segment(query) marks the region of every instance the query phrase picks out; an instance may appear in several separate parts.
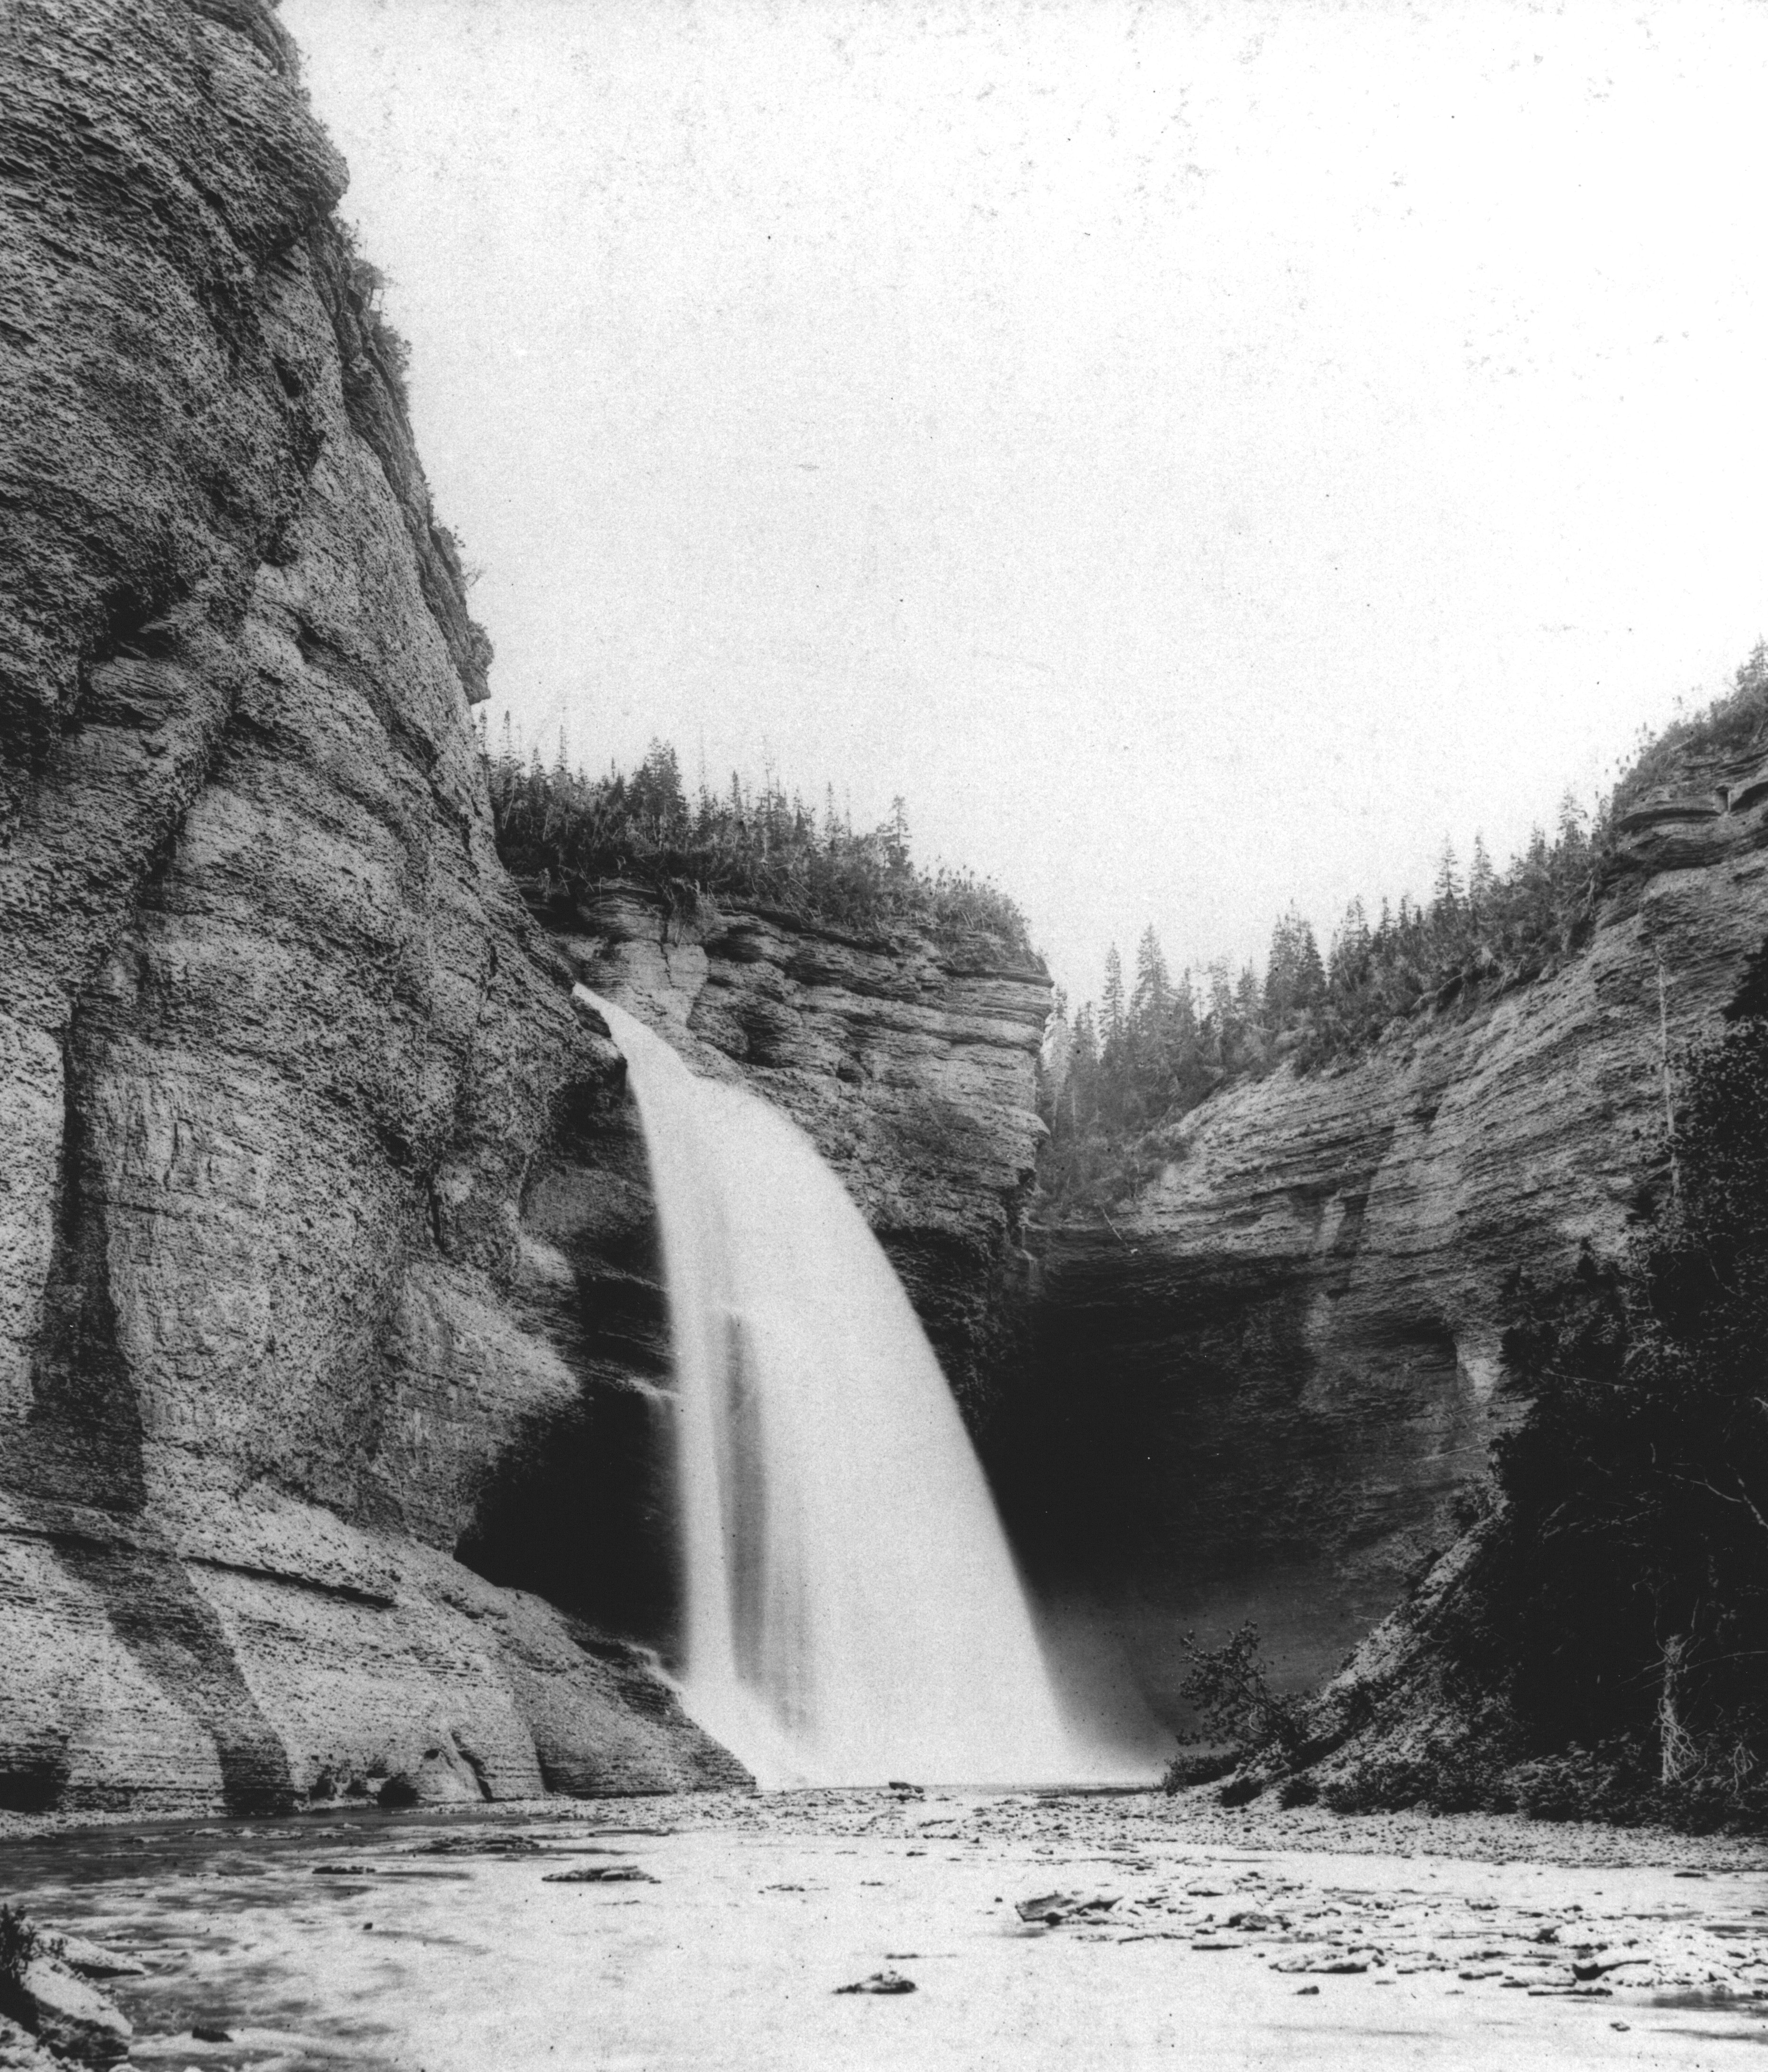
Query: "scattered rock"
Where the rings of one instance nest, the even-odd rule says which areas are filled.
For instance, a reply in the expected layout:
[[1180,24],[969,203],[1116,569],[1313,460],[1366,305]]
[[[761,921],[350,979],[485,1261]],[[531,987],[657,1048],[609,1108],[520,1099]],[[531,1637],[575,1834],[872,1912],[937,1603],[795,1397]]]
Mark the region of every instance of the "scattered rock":
[[871,1975],[868,1978],[835,1989],[837,1994],[900,1995],[914,1992],[918,1989],[913,1981],[895,1971],[887,1970]]
[[57,2062],[30,2032],[0,2015],[0,2072],[61,2072]]
[[544,1874],[543,1882],[583,1883],[630,1882],[659,1882],[657,1879],[636,1865],[635,1864],[580,1865],[568,1870]]
[[1321,1991],[1317,1984],[1309,1984],[1296,1989],[1297,1996],[1318,1996]]
[[229,2043],[234,2040],[231,2033],[219,2025],[199,2023],[192,2025],[191,2033],[194,2040],[210,2043]]
[[119,2063],[128,2056],[133,2031],[131,2023],[101,1992],[59,1962],[44,1955],[37,1955],[27,1965],[21,1984],[30,2005],[30,2025],[41,2041],[55,2052],[85,2065],[102,2067]]
[[1053,1927],[1075,1918],[1095,1918],[1117,1906],[1120,1895],[1053,1892],[1015,1902],[1015,1910],[1022,1921]]
[[406,1854],[425,1856],[527,1856],[545,1853],[544,1844],[535,1838],[521,1835],[445,1836],[412,1847]]

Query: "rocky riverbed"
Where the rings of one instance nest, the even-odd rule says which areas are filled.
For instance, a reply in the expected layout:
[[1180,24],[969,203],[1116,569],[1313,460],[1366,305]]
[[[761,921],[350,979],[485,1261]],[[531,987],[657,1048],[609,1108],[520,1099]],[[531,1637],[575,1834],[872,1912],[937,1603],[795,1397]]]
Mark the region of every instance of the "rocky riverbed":
[[104,1984],[132,2025],[133,2063],[302,2072],[351,2065],[423,2072],[859,2067],[1307,2066],[1710,2066],[1768,2040],[1768,1848],[1745,1844],[1483,1817],[1343,1819],[1313,1809],[1224,1811],[1201,1794],[985,1794],[901,1790],[545,1803],[490,1814],[318,1815],[283,1821],[68,1827],[14,1819],[0,1847],[0,1890],[47,1931],[82,1938],[142,1968]]

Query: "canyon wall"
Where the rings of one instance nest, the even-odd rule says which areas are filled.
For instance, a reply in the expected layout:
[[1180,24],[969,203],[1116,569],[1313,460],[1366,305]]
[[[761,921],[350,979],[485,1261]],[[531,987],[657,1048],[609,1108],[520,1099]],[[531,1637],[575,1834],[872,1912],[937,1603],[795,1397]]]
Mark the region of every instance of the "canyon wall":
[[1036,1145],[1035,1055],[1048,986],[959,949],[859,939],[755,913],[679,923],[642,893],[606,887],[581,910],[521,897],[499,865],[469,707],[485,693],[489,645],[468,616],[453,539],[436,523],[404,410],[400,347],[375,315],[375,282],[334,219],[345,174],[301,97],[293,56],[265,0],[27,0],[0,25],[0,271],[8,307],[0,503],[0,1807],[274,1808],[339,1795],[467,1799],[724,1784],[742,1773],[688,1720],[638,1637],[667,1645],[676,1610],[668,1488],[667,1334],[645,1160],[618,1054],[570,997],[580,977],[653,1018],[701,1068],[746,1075],[794,1112],[855,1186],[973,1399],[999,1371]]
[[1526,1285],[1549,1286],[1576,1268],[1582,1250],[1611,1255],[1670,1183],[1665,1077],[1689,1042],[1713,1034],[1768,934],[1768,763],[1759,749],[1737,757],[1688,750],[1669,782],[1625,813],[1590,944],[1558,973],[1476,1005],[1422,1006],[1356,1061],[1299,1075],[1291,1066],[1223,1089],[1163,1136],[1165,1166],[1119,1212],[1046,1223],[1030,1237],[1041,1262],[1033,1325],[1037,1352],[995,1466],[1011,1523],[1047,1589],[1073,1596],[1117,1628],[1159,1709],[1183,1723],[1175,1635],[1193,1625],[1207,1638],[1254,1618],[1288,1682],[1307,1682],[1333,1666],[1456,1534],[1456,1493],[1483,1468],[1491,1438],[1520,1410],[1503,1347]]
[[268,1807],[351,1791],[466,1798],[728,1782],[741,1773],[687,1720],[645,1655],[532,1593],[495,1589],[453,1557],[500,1459],[536,1416],[580,1395],[576,1343],[526,1297],[523,1207],[535,1174],[568,1161],[624,1099],[620,1062],[571,1012],[568,985],[498,865],[468,702],[483,693],[488,646],[467,616],[452,538],[435,524],[401,405],[396,347],[373,315],[372,283],[331,216],[345,175],[300,96],[292,51],[260,0],[59,0],[10,9],[0,33],[6,441],[0,462],[0,1805]]

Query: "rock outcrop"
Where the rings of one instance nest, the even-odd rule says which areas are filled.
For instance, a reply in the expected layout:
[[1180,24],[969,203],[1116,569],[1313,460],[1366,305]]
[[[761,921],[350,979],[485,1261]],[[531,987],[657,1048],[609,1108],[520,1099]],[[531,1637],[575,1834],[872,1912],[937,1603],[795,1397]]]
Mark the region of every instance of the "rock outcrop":
[[1208,1634],[1254,1617],[1290,1681],[1312,1680],[1364,1635],[1456,1531],[1457,1491],[1484,1466],[1490,1440],[1520,1408],[1504,1352],[1524,1284],[1547,1288],[1573,1269],[1582,1248],[1610,1255],[1670,1183],[1666,1087],[1688,1042],[1713,1034],[1768,935],[1768,765],[1758,750],[1737,756],[1689,750],[1668,781],[1625,814],[1590,944],[1558,973],[1476,1006],[1420,1011],[1356,1063],[1301,1075],[1289,1066],[1218,1092],[1170,1134],[1167,1164],[1119,1214],[1041,1229],[1037,1369],[1028,1382],[1001,1470],[1018,1533],[1049,1585],[1096,1593],[1117,1623],[1157,1703],[1177,1718],[1175,1634],[1193,1624]]
[[523,1202],[623,1101],[618,1059],[572,1016],[568,985],[498,865],[470,718],[489,651],[466,613],[452,538],[435,524],[401,404],[397,347],[373,314],[372,282],[331,215],[345,175],[300,94],[292,52],[265,0],[23,0],[0,24],[5,444],[0,468],[0,1099],[8,1151],[0,1175],[0,1805],[277,1807],[401,1775],[422,1795],[655,1788],[732,1781],[736,1767],[690,1724],[642,1653],[593,1632],[569,1605],[494,1586],[453,1558],[502,1457],[537,1417],[577,1400],[597,1322],[538,1301]]

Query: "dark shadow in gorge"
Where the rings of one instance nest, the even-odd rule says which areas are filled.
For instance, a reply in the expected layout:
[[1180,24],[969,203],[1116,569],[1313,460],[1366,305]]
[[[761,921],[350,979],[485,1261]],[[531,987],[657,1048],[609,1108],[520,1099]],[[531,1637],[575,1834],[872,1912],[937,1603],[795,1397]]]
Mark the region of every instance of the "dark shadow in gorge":
[[1398,1597],[1418,1563],[1454,1535],[1449,1511],[1462,1476],[1466,1394],[1451,1336],[1426,1318],[1356,1332],[1354,1359],[1320,1352],[1319,1310],[1339,1299],[1329,1257],[1320,1275],[1298,1268],[1183,1261],[1133,1251],[1103,1231],[1064,1231],[1049,1244],[1032,1316],[1032,1352],[1006,1409],[983,1436],[986,1461],[1008,1531],[1032,1585],[1083,1646],[1105,1634],[1126,1655],[1154,1712],[1180,1729],[1189,1723],[1179,1638],[1191,1628],[1213,1644],[1245,1618],[1259,1624],[1281,1684],[1302,1688],[1327,1674]]
[[524,1190],[523,1231],[561,1260],[569,1272],[528,1276],[511,1301],[526,1326],[552,1344],[580,1381],[575,1400],[524,1417],[502,1448],[455,1551],[457,1558],[494,1585],[533,1591],[603,1632],[636,1641],[673,1659],[677,1651],[683,1588],[675,1519],[674,1423],[668,1321],[660,1240],[641,1128],[621,1078],[567,1086],[556,1100],[551,1137]]

